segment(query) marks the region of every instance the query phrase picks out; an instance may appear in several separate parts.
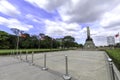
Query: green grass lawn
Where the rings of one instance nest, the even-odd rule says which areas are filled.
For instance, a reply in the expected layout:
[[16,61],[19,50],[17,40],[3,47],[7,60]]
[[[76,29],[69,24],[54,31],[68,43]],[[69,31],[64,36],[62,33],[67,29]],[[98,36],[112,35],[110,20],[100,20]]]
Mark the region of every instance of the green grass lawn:
[[[41,52],[46,52],[57,51],[66,50],[64,49],[20,49],[17,51],[21,52],[20,51],[23,53],[27,53],[25,52],[28,51],[28,53],[32,53],[32,52],[36,53]],[[14,49],[3,49],[5,50],[0,50],[0,55],[7,55],[11,54],[11,53],[13,50],[16,54],[17,50]]]
[[106,50],[108,54],[113,60],[113,61],[119,70],[120,72],[120,49],[112,49],[110,50]]

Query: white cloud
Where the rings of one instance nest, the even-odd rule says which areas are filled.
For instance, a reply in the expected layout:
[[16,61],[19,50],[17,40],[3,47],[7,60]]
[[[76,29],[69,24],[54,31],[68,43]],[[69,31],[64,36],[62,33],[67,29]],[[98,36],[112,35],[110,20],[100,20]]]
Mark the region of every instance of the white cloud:
[[[97,45],[106,45],[106,37],[109,36],[113,36],[117,33],[120,32],[120,12],[120,1],[118,0],[24,0],[34,5],[35,6],[39,7],[49,12],[51,12],[57,10],[60,15],[60,16],[62,19],[62,21],[58,21],[42,20],[41,21],[43,21],[43,23],[45,23],[46,30],[46,34],[50,35],[51,36],[62,36],[69,35],[73,36],[77,39],[78,43],[79,41],[80,43],[82,39],[82,42],[83,44],[86,38],[86,28],[81,29],[80,23],[86,24],[87,23],[91,23],[94,25],[91,25],[91,33],[92,37]],[[33,21],[38,22],[41,20],[34,18]],[[98,23],[94,23],[97,21],[98,21]],[[31,17],[30,15],[29,17]]]
[[45,31],[47,35],[52,36],[61,36],[59,37],[69,35],[76,37],[79,33],[80,29],[81,31],[81,26],[75,23],[72,23],[68,24],[64,22],[59,21],[55,21],[45,20],[44,23],[45,23],[46,31]]
[[[76,23],[67,23],[59,21],[58,22],[54,21],[46,20],[43,22],[47,25],[45,25],[46,29],[45,34],[46,34],[52,37],[61,37],[69,35],[74,37],[78,43],[80,43],[84,44],[87,36],[86,28],[85,26],[82,30],[81,26]],[[101,27],[95,27],[97,28],[93,27],[90,27],[91,37],[92,37],[94,42],[96,46],[107,45],[107,36],[114,36],[116,33],[116,31],[113,32],[112,30],[108,30]]]
[[58,13],[59,11],[61,18],[62,16],[63,21],[74,22],[82,23],[91,22],[95,21],[100,18],[103,13],[104,15],[104,12],[108,11],[113,8],[117,3],[118,5],[119,0],[113,0],[115,1],[111,0],[24,0],[32,4],[41,8],[42,8],[47,11],[51,11],[58,10]]
[[27,14],[25,17],[28,19],[38,23],[42,23],[43,19],[31,14]]
[[47,5],[48,1],[46,0],[24,0],[34,5],[35,6],[37,6],[43,8]]
[[34,16],[30,14],[27,14],[25,17],[29,19],[34,19]]
[[113,7],[114,7],[116,3],[118,0],[113,1],[111,0],[70,0],[69,3],[66,4],[59,8],[59,10],[58,10],[61,15],[61,16],[64,21],[75,22],[82,23],[93,22],[99,19],[103,13],[109,10]]
[[102,17],[100,22],[101,26],[106,28],[106,27],[110,28],[108,27],[113,27],[120,26],[120,21],[119,23],[120,19],[120,14],[119,16],[120,12],[120,4],[118,5],[113,9],[110,11],[105,13]]
[[31,25],[26,24],[21,22],[16,19],[11,18],[9,19],[3,18],[5,17],[0,17],[0,24],[10,28],[16,28],[24,31],[28,31],[30,29],[34,27]]
[[18,15],[20,15],[21,12],[14,6],[6,0],[0,0],[0,12],[2,12],[4,14],[13,16]]
[[[104,28],[106,30],[104,32],[100,33],[102,35],[107,37],[108,36],[115,36],[115,33],[116,35],[119,31],[120,33],[120,21],[119,23],[120,19],[120,14],[119,16],[120,12],[120,3],[119,5],[115,5],[117,6],[115,7],[111,10],[105,13],[104,14],[101,18],[100,23],[99,21],[101,28]],[[118,39],[115,39],[116,43],[118,42]]]
[[68,1],[70,0],[24,0],[30,3],[35,6],[45,9],[47,11],[52,11],[60,6],[64,4]]

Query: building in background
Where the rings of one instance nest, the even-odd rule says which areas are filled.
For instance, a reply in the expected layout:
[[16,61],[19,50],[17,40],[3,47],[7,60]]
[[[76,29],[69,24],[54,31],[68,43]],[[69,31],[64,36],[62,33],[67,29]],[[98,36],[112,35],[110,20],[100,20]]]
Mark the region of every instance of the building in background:
[[108,36],[107,38],[107,42],[109,46],[114,46],[115,44],[115,40],[114,36]]

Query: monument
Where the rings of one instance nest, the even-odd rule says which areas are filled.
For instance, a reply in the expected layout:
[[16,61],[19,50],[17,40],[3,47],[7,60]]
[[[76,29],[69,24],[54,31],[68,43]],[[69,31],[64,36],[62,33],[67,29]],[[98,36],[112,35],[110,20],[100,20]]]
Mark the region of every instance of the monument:
[[91,49],[95,48],[95,45],[92,38],[90,36],[90,30],[88,26],[87,28],[87,38],[85,43],[84,46],[85,49]]

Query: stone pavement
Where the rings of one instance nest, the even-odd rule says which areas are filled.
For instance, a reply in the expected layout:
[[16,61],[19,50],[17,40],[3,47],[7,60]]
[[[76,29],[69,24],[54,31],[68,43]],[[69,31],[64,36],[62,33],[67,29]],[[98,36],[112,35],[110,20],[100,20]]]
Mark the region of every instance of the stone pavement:
[[62,76],[65,74],[65,55],[69,56],[68,57],[69,73],[72,77],[72,79],[70,80],[111,80],[108,63],[105,55],[103,51],[83,51],[75,50],[77,51],[69,50],[71,51],[67,51],[51,52],[47,52],[47,67],[49,69],[45,71],[41,69],[43,67],[44,63],[43,64],[44,58],[43,60],[44,54],[40,53],[41,54],[34,54],[34,59],[33,63],[36,65],[31,65],[31,60],[32,58],[30,53],[28,56],[28,58],[29,62],[25,62],[26,56],[24,55],[21,56],[23,61],[22,61],[19,59],[17,59],[12,56],[11,57],[5,56],[7,57],[0,56],[0,80],[63,80]]

